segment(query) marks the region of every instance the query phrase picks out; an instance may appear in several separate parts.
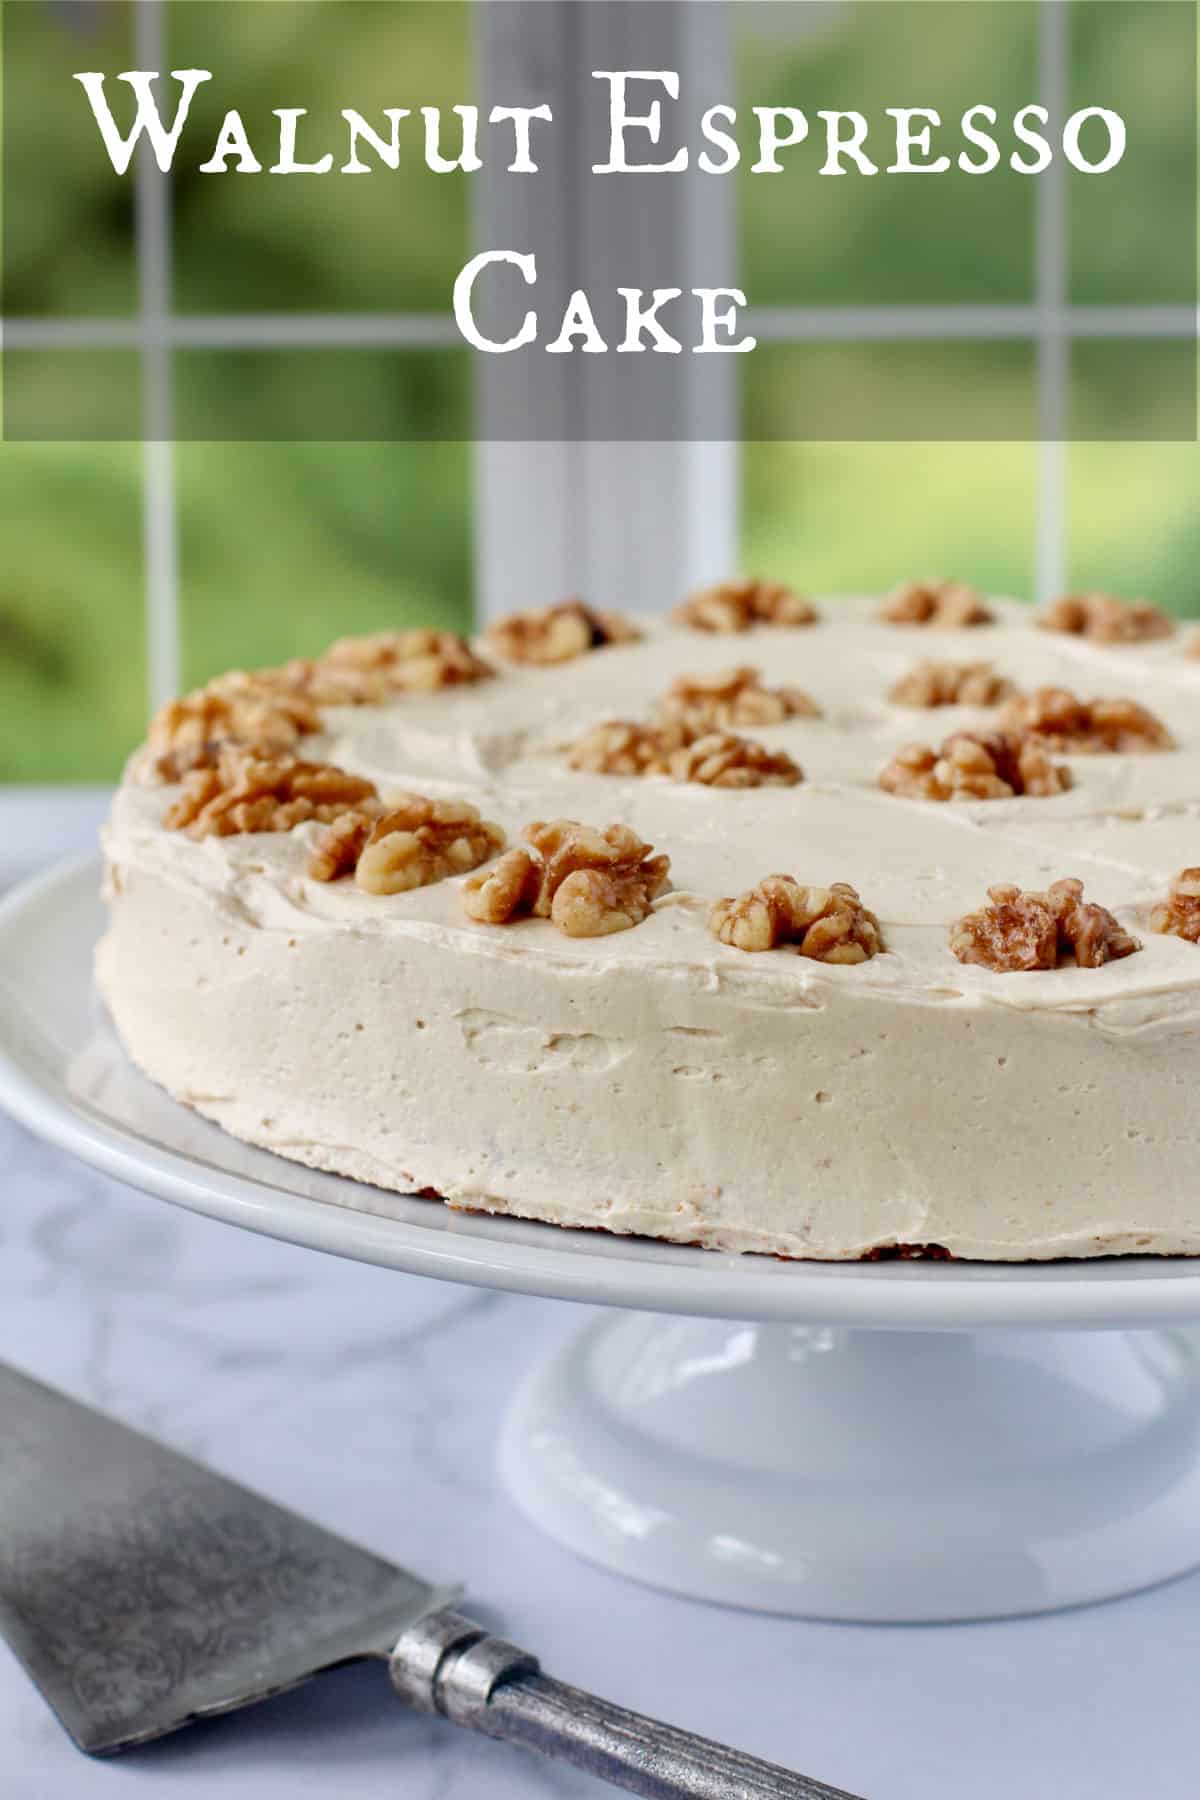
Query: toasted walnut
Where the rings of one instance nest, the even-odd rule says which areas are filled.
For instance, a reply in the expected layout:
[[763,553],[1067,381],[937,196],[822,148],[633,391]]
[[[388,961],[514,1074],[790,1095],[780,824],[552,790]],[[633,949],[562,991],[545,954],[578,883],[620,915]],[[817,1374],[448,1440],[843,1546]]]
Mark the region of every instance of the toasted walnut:
[[344,638],[334,642],[316,663],[316,677],[335,686],[338,678],[367,678],[364,685],[370,693],[372,676],[381,684],[374,691],[427,692],[491,677],[495,670],[476,655],[461,634],[429,629],[384,631],[370,635]]
[[164,812],[163,823],[169,829],[186,829],[192,837],[228,836],[256,832],[283,832],[308,819],[330,822],[377,795],[374,784],[330,764],[304,761],[288,753],[271,759],[229,746],[221,750],[215,767],[194,770],[184,778],[179,798]]
[[1200,867],[1191,867],[1181,871],[1170,883],[1167,900],[1155,906],[1151,914],[1151,926],[1157,932],[1172,935],[1200,944]]
[[770,751],[757,742],[728,732],[698,732],[677,720],[648,725],[622,720],[606,722],[591,729],[567,752],[570,766],[590,772],[630,776],[665,775],[674,780],[727,788],[795,785],[803,779],[800,768],[787,753]]
[[854,887],[838,882],[827,888],[801,885],[788,875],[768,876],[741,896],[717,901],[710,915],[710,930],[721,942],[747,952],[759,952],[790,944],[801,955],[826,963],[857,964],[878,954],[883,947],[878,921],[863,905]]
[[771,751],[755,741],[729,733],[713,732],[699,737],[668,756],[665,770],[674,781],[698,783],[715,787],[743,789],[764,786],[794,786],[803,780],[802,770],[787,753]]
[[625,825],[611,825],[601,830],[566,820],[532,823],[524,833],[535,854],[514,850],[467,883],[463,901],[469,916],[485,923],[508,923],[525,913],[549,919],[567,936],[591,937],[631,928],[648,917],[654,900],[668,885],[669,857],[651,855],[652,848]]
[[568,760],[570,767],[588,772],[627,776],[639,776],[651,773],[665,773],[669,755],[688,741],[687,735],[680,730],[622,720],[602,722],[590,730],[569,749]]
[[1067,791],[1073,786],[1073,777],[1068,767],[1052,761],[1045,746],[1037,739],[1020,739],[1016,753],[1016,769],[1019,780],[1016,791],[1031,797],[1050,797]]
[[1010,733],[955,733],[937,750],[916,743],[902,747],[879,775],[879,785],[886,791],[901,797],[940,802],[1004,799],[1020,795],[1044,797],[1068,790],[1072,779],[1068,769],[1052,763],[1041,745]]
[[1159,719],[1141,704],[1129,698],[1082,701],[1066,689],[1047,687],[1009,700],[1000,716],[1001,727],[1034,738],[1051,750],[1073,754],[1164,751],[1173,748],[1172,736]]
[[353,873],[382,808],[382,802],[371,801],[334,819],[317,841],[307,863],[307,873],[310,878],[323,882],[331,882]]
[[487,631],[487,641],[496,652],[513,662],[536,665],[558,664],[600,647],[636,641],[642,635],[631,621],[616,613],[593,608],[576,599],[544,608],[514,613],[495,622]]
[[772,725],[793,717],[821,717],[821,709],[806,693],[793,687],[765,688],[758,669],[742,665],[710,675],[681,677],[675,681],[656,710],[660,719],[695,734],[734,727]]
[[997,885],[988,889],[990,905],[960,918],[951,928],[950,949],[960,962],[978,964],[1000,971],[1053,969],[1058,962],[1058,927],[1056,913],[1044,895],[1022,893],[1017,887]]
[[505,924],[517,916],[531,912],[541,887],[541,864],[525,849],[515,848],[506,852],[488,866],[470,875],[462,890],[464,908],[470,918],[482,923]]
[[611,825],[601,830],[566,820],[532,823],[523,833],[543,863],[542,885],[533,909],[538,916],[551,916],[552,899],[569,876],[579,871],[601,870],[616,876],[636,878],[647,885],[652,900],[666,887],[670,858],[650,855],[652,849],[627,825]]
[[320,658],[295,658],[285,664],[256,671],[255,679],[276,692],[300,696],[314,706],[378,704],[393,696],[395,689],[382,672],[333,665]]
[[1105,593],[1089,592],[1063,596],[1051,602],[1036,620],[1043,629],[1086,637],[1094,641],[1106,643],[1125,643],[1157,639],[1172,635],[1176,628],[1175,621],[1146,600],[1126,602]]
[[976,626],[993,622],[995,616],[977,589],[963,583],[944,581],[908,582],[900,585],[885,601],[879,617],[886,623],[901,625],[927,625],[953,628]]
[[950,948],[958,960],[1005,972],[1055,969],[1064,957],[1073,957],[1079,967],[1097,967],[1140,950],[1140,943],[1126,932],[1107,908],[1083,901],[1083,883],[1071,878],[1054,883],[1045,893],[1024,893],[1013,885],[992,886],[988,891],[991,904],[958,920],[950,929]]
[[567,936],[582,938],[607,935],[634,927],[649,915],[653,896],[650,886],[643,880],[596,870],[576,871],[567,878],[555,894],[551,910],[551,920]]
[[675,622],[695,630],[724,634],[745,632],[756,624],[796,627],[811,625],[819,620],[819,613],[809,598],[793,591],[784,584],[749,578],[743,581],[721,583],[695,593],[674,608],[672,616]]
[[268,758],[293,750],[301,735],[321,731],[321,705],[378,703],[401,691],[428,691],[461,682],[480,680],[494,673],[457,633],[415,630],[339,640],[319,659],[298,658],[280,666],[222,675],[203,688],[164,705],[152,720],[148,735],[152,771],[162,780],[175,781],[193,769],[216,768],[223,746],[234,745]]
[[992,707],[1011,697],[1015,691],[1011,682],[996,673],[991,664],[985,662],[961,664],[926,661],[920,663],[894,684],[888,696],[894,704],[915,708],[930,709],[949,705]]
[[312,703],[301,695],[278,692],[252,675],[235,671],[187,695],[167,702],[156,714],[149,727],[148,744],[154,755],[153,769],[160,779],[174,782],[191,770],[216,768],[223,746],[235,745],[269,755],[291,750],[302,735],[320,730],[320,717]]
[[429,798],[409,793],[390,800],[386,810],[374,819],[360,849],[355,869],[356,885],[372,895],[393,895],[473,871],[504,847],[504,833],[498,826],[481,818],[478,809],[465,801]]

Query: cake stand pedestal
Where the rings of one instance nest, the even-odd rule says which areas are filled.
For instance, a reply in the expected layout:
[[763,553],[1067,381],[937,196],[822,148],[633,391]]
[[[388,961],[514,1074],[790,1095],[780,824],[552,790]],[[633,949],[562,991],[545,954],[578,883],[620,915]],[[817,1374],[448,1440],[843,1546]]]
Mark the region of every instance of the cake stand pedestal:
[[524,1511],[564,1544],[624,1574],[697,1597],[775,1612],[861,1620],[949,1620],[1036,1611],[1121,1594],[1200,1563],[1200,1259],[1125,1258],[1054,1265],[784,1263],[467,1214],[307,1170],[235,1141],[143,1079],[129,1065],[91,991],[91,955],[103,924],[97,859],[86,859],[15,890],[0,905],[0,1101],[25,1125],[107,1173],[177,1204],[290,1242],[422,1275],[627,1309],[593,1323],[523,1383],[504,1429],[501,1456],[508,1487]]
[[508,1488],[529,1517],[568,1547],[625,1575],[688,1595],[771,1612],[866,1621],[952,1620],[1037,1612],[1142,1588],[1200,1562],[1200,1343],[1190,1331],[873,1331],[824,1326],[735,1324],[626,1314],[591,1324],[525,1380],[503,1430],[500,1465]]

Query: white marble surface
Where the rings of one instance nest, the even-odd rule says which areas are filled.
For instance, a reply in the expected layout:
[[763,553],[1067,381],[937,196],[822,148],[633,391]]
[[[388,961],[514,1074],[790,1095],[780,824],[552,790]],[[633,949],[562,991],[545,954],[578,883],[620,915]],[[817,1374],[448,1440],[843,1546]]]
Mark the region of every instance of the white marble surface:
[[[1200,1575],[1118,1603],[1027,1621],[935,1628],[870,1628],[797,1623],[724,1612],[639,1589],[573,1561],[516,1516],[492,1475],[496,1427],[518,1372],[582,1316],[578,1308],[438,1286],[245,1235],[106,1182],[0,1120],[0,1356],[113,1412],[370,1546],[440,1577],[461,1577],[486,1620],[538,1651],[554,1673],[882,1800],[1141,1800],[1195,1800],[1194,1692],[1200,1657]],[[108,1764],[75,1753],[8,1652],[0,1646],[0,1789],[6,1800],[325,1800],[332,1791],[352,1800],[499,1800],[600,1795],[600,1785],[400,1709],[376,1669],[348,1670],[303,1691]],[[93,795],[0,796],[0,881],[51,855],[84,845],[102,803]]]

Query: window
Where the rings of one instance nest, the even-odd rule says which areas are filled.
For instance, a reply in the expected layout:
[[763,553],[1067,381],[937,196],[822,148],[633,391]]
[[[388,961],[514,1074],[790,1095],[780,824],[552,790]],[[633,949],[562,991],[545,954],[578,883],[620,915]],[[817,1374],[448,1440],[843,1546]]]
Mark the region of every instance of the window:
[[[80,108],[78,138],[48,144],[31,203],[18,210],[21,227],[45,220],[44,240],[29,233],[6,243],[6,350],[59,352],[28,373],[48,409],[65,370],[87,366],[80,386],[96,393],[102,429],[114,415],[114,391],[129,395],[131,442],[6,442],[0,449],[0,481],[9,522],[0,629],[0,780],[110,780],[144,730],[147,706],[226,667],[268,662],[321,647],[333,634],[410,621],[469,628],[472,609],[472,489],[467,356],[442,299],[467,253],[469,222],[461,184],[438,208],[407,206],[402,282],[390,247],[378,245],[376,268],[343,273],[357,231],[351,184],[275,183],[266,209],[261,184],[165,180],[143,161],[119,217],[102,205],[94,127]],[[198,16],[206,0],[137,0],[132,7],[17,5],[5,12],[6,47],[59,98],[76,68],[184,67],[213,41]],[[344,39],[345,7],[336,0],[306,6],[304,37],[295,34],[296,10],[219,1],[230,62],[260,112],[309,82]],[[317,441],[255,438],[253,425],[325,379],[344,384],[348,367],[361,384],[357,405],[378,404],[380,442]],[[470,8],[449,2],[415,9],[405,31],[421,96],[461,100],[472,54]],[[362,9],[354,45],[357,91],[370,98],[372,9]],[[302,237],[326,253],[301,259],[286,210],[298,204],[327,210]],[[248,235],[256,234],[254,311],[230,267]],[[216,371],[215,351],[233,348],[246,389],[243,417],[227,358]],[[223,441],[206,441],[204,408],[212,403]],[[323,371],[322,358],[347,343],[356,350]],[[425,434],[387,442],[389,427],[413,427]]]
[[[1171,267],[1161,213],[1145,205],[1143,253],[1178,300],[1152,309],[1138,304],[1140,268],[1105,264],[1103,213],[1131,195],[1101,182],[1067,185],[1060,166],[1033,182],[990,177],[989,202],[1028,209],[1028,269],[991,264],[978,195],[950,176],[938,179],[936,231],[921,211],[924,194],[875,196],[871,228],[892,251],[894,280],[878,255],[868,258],[837,193],[817,196],[825,212],[806,221],[806,232],[823,246],[822,266],[797,298],[776,249],[787,229],[763,183],[744,183],[742,244],[750,292],[769,298],[750,322],[766,351],[746,360],[743,391],[742,544],[744,563],[819,589],[871,591],[905,574],[956,574],[997,592],[1039,598],[1082,585],[1148,595],[1184,615],[1199,610],[1193,573],[1200,530],[1200,453],[1194,443],[1155,442],[1164,396],[1193,387],[1197,316],[1190,246],[1179,244],[1181,268]],[[1060,117],[1105,92],[1121,59],[1142,58],[1158,84],[1171,49],[1130,35],[1171,29],[1160,8],[1138,20],[1103,7],[1044,0],[1010,8],[1004,52],[985,58],[986,40],[970,32],[969,9],[946,9],[946,60],[999,105],[1036,95]],[[911,79],[901,30],[861,29],[861,7],[813,7],[810,37],[796,39],[793,9],[747,4],[733,9],[736,92],[770,100],[823,70],[836,73],[838,89],[864,98],[929,91],[929,79]],[[787,404],[785,382],[859,383],[870,377],[881,429],[871,442],[755,442],[765,410]],[[922,441],[924,396],[941,368],[943,387],[959,377],[986,386],[989,410],[1011,408],[1012,439],[983,443]],[[1112,333],[1141,338],[1138,386],[1145,409],[1139,442],[1088,442],[1103,425],[1108,371],[1094,348]],[[938,293],[953,302],[933,305],[921,290],[922,254],[938,255]],[[858,306],[823,305],[822,282],[845,294],[865,270]],[[1176,73],[1194,105],[1193,58],[1176,58]]]
[[[333,633],[425,618],[449,624],[574,589],[625,605],[665,605],[685,586],[743,565],[827,591],[878,588],[906,574],[955,573],[995,589],[1040,597],[1078,583],[1141,592],[1188,612],[1200,529],[1195,444],[1068,442],[1089,421],[1067,416],[1068,373],[1114,332],[1144,339],[1149,438],[1156,397],[1179,378],[1172,352],[1196,336],[1195,293],[1154,309],[1111,305],[1112,283],[1079,255],[1060,174],[993,190],[997,204],[1028,208],[1029,266],[996,291],[969,196],[945,189],[962,257],[936,305],[921,288],[919,260],[899,253],[921,222],[894,215],[894,278],[867,284],[852,305],[854,243],[840,237],[835,193],[806,225],[823,259],[800,272],[778,252],[788,228],[770,184],[742,182],[702,228],[739,240],[760,350],[730,370],[730,442],[468,444],[470,369],[445,301],[472,234],[463,184],[436,207],[406,203],[402,280],[391,245],[375,251],[359,227],[352,184],[279,183],[264,223],[261,184],[167,182],[142,161],[127,214],[101,221],[114,251],[80,284],[71,233],[94,229],[93,148],[67,144],[43,178],[53,184],[56,242],[19,242],[4,343],[15,350],[74,346],[80,358],[107,358],[146,436],[146,444],[5,444],[0,457],[15,542],[0,620],[0,778],[106,778],[141,731],[145,706],[224,667],[313,650]],[[852,5],[810,6],[807,38],[781,36],[796,10],[743,0],[698,0],[657,18],[657,53],[693,93],[768,99],[796,70],[820,68],[865,90],[893,75],[904,45],[860,31]],[[476,56],[513,99],[550,93],[594,67],[635,67],[639,9],[542,0],[522,34],[484,2],[417,6],[417,65],[408,84],[432,100],[461,100]],[[216,352],[240,351],[248,395],[283,408],[322,378],[322,357],[352,345],[363,396],[427,422],[415,441],[203,441]],[[140,0],[131,8],[10,7],[5,33],[27,33],[48,81],[79,67],[80,33],[100,34],[105,67],[177,67],[188,61],[203,0]],[[264,109],[320,72],[334,37],[346,45],[346,0],[313,0],[300,36],[289,8],[240,7],[223,1],[231,59]],[[1011,58],[988,78],[1061,109],[1070,98],[1073,33],[1089,70],[1133,47],[1092,35],[1087,6],[1040,0],[1014,8]],[[790,383],[837,385],[865,367],[891,411],[896,437],[834,442],[759,441],[762,423]],[[1009,397],[1013,438],[983,444],[923,442],[922,389],[934,361]],[[253,309],[223,271],[246,234],[275,234]],[[371,8],[357,8],[353,35],[356,95],[372,97]],[[326,260],[304,259],[289,209],[318,207]],[[689,242],[680,188],[663,181],[646,201]],[[1082,389],[1099,414],[1107,404],[1101,372]],[[563,216],[581,197],[564,182]],[[347,381],[344,355],[326,378]]]

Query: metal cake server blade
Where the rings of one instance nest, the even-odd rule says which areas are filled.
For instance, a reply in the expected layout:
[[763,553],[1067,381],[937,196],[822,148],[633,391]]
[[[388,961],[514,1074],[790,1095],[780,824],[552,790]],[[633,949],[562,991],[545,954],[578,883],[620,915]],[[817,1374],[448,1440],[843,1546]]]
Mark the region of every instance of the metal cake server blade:
[[537,1659],[450,1608],[461,1590],[436,1586],[346,1541],[8,1366],[0,1364],[0,1629],[79,1748],[94,1754],[119,1751],[281,1691],[340,1663],[371,1658],[387,1661],[395,1691],[422,1710],[565,1761],[636,1793],[662,1800],[856,1800],[847,1793],[597,1699],[542,1674]]

